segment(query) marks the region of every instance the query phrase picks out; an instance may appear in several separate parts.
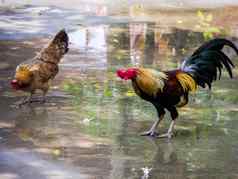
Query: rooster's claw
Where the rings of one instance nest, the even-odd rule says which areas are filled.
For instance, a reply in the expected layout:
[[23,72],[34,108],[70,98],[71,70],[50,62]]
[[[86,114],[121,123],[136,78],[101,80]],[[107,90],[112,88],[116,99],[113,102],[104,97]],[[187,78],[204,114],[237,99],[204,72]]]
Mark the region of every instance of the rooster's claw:
[[158,138],[166,138],[170,139],[175,136],[174,133],[167,133],[163,134],[156,136]]
[[145,132],[144,132],[139,135],[144,136],[158,137],[159,135],[159,133],[151,131],[147,131]]

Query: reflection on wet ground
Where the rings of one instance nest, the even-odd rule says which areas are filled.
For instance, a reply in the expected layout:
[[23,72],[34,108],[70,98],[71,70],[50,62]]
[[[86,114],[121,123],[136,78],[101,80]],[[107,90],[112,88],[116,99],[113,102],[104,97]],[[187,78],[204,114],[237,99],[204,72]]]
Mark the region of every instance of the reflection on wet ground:
[[[176,127],[177,137],[171,141],[152,139],[137,135],[149,126],[156,117],[153,107],[138,98],[131,89],[130,85],[120,81],[115,75],[115,69],[124,66],[141,65],[164,70],[178,67],[183,59],[208,38],[217,36],[229,38],[237,44],[237,16],[236,9],[232,7],[207,11],[154,11],[149,14],[140,6],[133,6],[126,17],[123,13],[123,18],[107,14],[107,9],[103,6],[91,14],[85,12],[54,7],[25,6],[1,11],[0,46],[1,55],[0,70],[1,115],[0,128],[0,178],[65,178],[144,178],[194,178],[237,178],[238,174],[237,160],[238,136],[236,130],[238,126],[238,97],[237,93],[238,83],[238,70],[234,70],[234,79],[230,80],[225,72],[221,81],[215,83],[212,92],[201,90],[196,94],[190,96],[190,104],[180,110],[180,118]],[[17,64],[25,59],[32,57],[47,41],[47,36],[52,34],[62,27],[66,27],[70,37],[70,51],[60,65],[60,72],[52,85],[46,105],[34,104],[18,109],[13,108],[12,104],[26,94],[12,91],[8,84]],[[166,130],[169,120],[161,125],[161,130]],[[229,17],[229,22],[221,22],[225,17]],[[225,49],[230,56],[234,56],[233,52]],[[227,12],[222,15],[217,15],[222,11]],[[236,57],[233,62],[238,65]]]

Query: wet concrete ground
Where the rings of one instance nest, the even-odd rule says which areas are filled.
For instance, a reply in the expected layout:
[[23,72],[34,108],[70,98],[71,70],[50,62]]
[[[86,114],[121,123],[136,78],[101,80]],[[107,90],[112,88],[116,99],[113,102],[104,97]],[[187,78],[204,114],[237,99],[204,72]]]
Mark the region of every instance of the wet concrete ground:
[[[234,179],[238,177],[237,154],[238,98],[237,94],[238,84],[238,70],[234,70],[234,79],[230,80],[225,72],[221,81],[215,83],[212,92],[201,90],[195,95],[190,95],[190,104],[180,110],[180,118],[177,123],[176,128],[177,137],[170,141],[165,139],[159,140],[137,135],[148,128],[156,117],[155,111],[151,105],[139,99],[133,92],[129,83],[124,83],[115,77],[115,70],[123,66],[142,65],[165,70],[178,67],[185,55],[186,57],[198,46],[211,36],[219,36],[228,38],[237,44],[237,23],[238,15],[236,11],[237,7],[231,7],[202,11],[155,10],[151,11],[140,5],[134,5],[118,14],[113,14],[105,5],[98,5],[91,9],[80,9],[76,10],[54,6],[29,6],[5,7],[0,10],[0,50],[1,54],[0,71],[0,92],[1,96],[0,105],[0,179],[42,179],[115,178],[119,179],[130,178],[182,178],[194,179],[203,178],[229,178]],[[70,38],[70,50],[60,64],[60,71],[53,83],[46,104],[37,103],[17,109],[12,105],[27,94],[10,89],[9,82],[13,75],[16,65],[26,59],[34,56],[47,42],[50,37],[61,28],[66,28]],[[169,115],[160,127],[160,131],[166,131],[169,121]],[[231,57],[235,57],[233,51],[225,50]],[[232,58],[237,65],[237,58]]]

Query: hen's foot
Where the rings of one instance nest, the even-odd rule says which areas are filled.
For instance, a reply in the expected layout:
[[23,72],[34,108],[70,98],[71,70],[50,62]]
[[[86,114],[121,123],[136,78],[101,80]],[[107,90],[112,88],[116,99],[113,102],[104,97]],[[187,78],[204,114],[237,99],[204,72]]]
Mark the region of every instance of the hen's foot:
[[15,104],[17,107],[21,107],[23,105],[30,103],[30,99],[28,98],[26,98],[22,100],[15,103]]
[[15,104],[16,108],[17,106],[18,108],[23,106],[24,105],[37,102],[44,103],[46,102],[46,99],[44,98],[37,98],[31,99],[25,98],[27,99],[24,99],[16,103]]
[[42,98],[35,98],[37,99],[33,99],[29,101],[29,103],[33,103],[37,102],[44,103],[46,102],[46,99]]

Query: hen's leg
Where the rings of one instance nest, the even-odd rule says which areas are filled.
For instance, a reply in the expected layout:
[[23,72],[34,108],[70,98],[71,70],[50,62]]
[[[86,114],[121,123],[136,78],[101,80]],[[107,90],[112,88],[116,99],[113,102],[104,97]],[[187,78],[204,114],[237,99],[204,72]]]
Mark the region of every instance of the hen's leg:
[[157,110],[158,118],[160,118],[156,121],[154,123],[150,129],[151,130],[142,133],[141,136],[148,136],[157,137],[159,134],[155,131],[161,121],[163,120],[165,112],[163,108],[158,106],[155,106]]
[[46,102],[46,95],[49,89],[49,84],[48,83],[44,83],[44,84],[41,90],[42,90],[43,94],[42,93],[42,97],[39,101],[39,102],[44,103]]
[[42,103],[46,102],[46,95],[48,91],[49,87],[49,86],[50,85],[46,84],[42,86],[44,87],[41,89],[43,93],[42,97],[33,99],[32,98],[33,93],[31,93],[31,95],[29,99],[28,98],[28,103],[41,102]]
[[32,97],[34,93],[34,91],[31,91],[29,96],[25,97],[23,100],[18,103],[17,102],[18,107],[21,107],[23,105],[28,104],[32,101]]
[[173,133],[175,122],[176,118],[178,117],[178,113],[176,108],[174,107],[168,108],[169,112],[170,110],[172,121],[168,130],[167,133],[159,135],[159,136],[156,137],[161,138],[165,138],[163,137],[169,138],[169,139],[173,137],[174,134]]
[[44,103],[46,102],[46,95],[48,91],[48,90],[49,89],[45,90],[44,89],[42,98],[41,102]]

